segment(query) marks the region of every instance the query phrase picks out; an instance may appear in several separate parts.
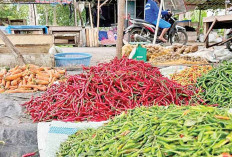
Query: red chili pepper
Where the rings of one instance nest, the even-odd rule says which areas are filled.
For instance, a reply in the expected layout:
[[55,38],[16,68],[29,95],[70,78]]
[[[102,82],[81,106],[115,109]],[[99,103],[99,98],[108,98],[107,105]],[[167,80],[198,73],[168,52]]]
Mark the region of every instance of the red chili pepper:
[[37,150],[36,152],[28,153],[21,156],[23,157],[29,157],[33,156],[37,154]]
[[[183,86],[162,76],[158,68],[154,67],[150,64],[125,58],[119,59],[116,58],[109,63],[99,64],[98,66],[90,67],[84,67],[82,74],[71,76],[69,76],[68,80],[58,85],[53,85],[44,93],[41,96],[33,98],[29,101],[22,105],[26,107],[27,111],[31,116],[34,122],[54,120],[73,121],[81,121],[85,120],[98,121],[106,120],[122,112],[142,105],[147,106],[158,105],[162,105],[166,106],[171,104],[182,105],[191,104],[193,100],[192,98],[195,94],[194,87],[190,88],[189,86]],[[201,98],[196,96],[197,102]]]

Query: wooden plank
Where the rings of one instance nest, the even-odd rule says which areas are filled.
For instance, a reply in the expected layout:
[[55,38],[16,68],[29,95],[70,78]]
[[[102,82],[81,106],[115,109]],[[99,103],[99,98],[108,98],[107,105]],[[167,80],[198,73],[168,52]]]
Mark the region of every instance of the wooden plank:
[[93,28],[93,20],[91,8],[90,3],[89,4],[89,11],[90,17],[89,15],[90,20],[91,28]]
[[217,43],[210,45],[207,47],[220,46],[231,40],[232,40],[232,36],[231,38],[228,38],[227,40]]
[[[31,46],[27,45],[26,46],[24,45],[18,45],[20,46],[15,46],[21,53],[21,54],[25,55],[23,54],[27,55],[25,54],[46,54],[50,51],[48,50],[52,47],[49,45],[29,45]],[[11,53],[9,49],[6,47],[0,47],[0,55],[2,54],[6,54]]]
[[80,31],[83,29],[81,27],[71,26],[49,26],[49,31],[53,32],[54,31],[66,31],[64,32],[73,31]]
[[205,43],[209,35],[217,21],[217,18],[215,18],[208,31],[207,30],[207,35],[206,33],[204,41]]
[[89,47],[90,47],[89,36],[89,30],[90,29],[86,28],[86,46]]
[[224,15],[220,16],[212,16],[203,18],[203,22],[205,23],[209,22],[213,22],[216,17],[218,21],[218,22],[225,21],[232,21],[232,16],[230,15]]
[[[204,23],[204,34],[207,34],[207,32],[209,28],[209,23]],[[208,48],[209,42],[209,40],[208,37],[204,43],[206,48]]]
[[53,32],[54,36],[56,34],[76,34],[80,32],[81,31],[77,31],[75,32],[73,31],[67,32],[63,31],[65,32],[59,31],[55,32]]
[[10,50],[15,57],[18,62],[18,65],[25,65],[26,63],[25,59],[24,58],[18,49],[15,48],[13,44],[9,39],[4,33],[1,29],[0,32],[0,37],[5,44]]
[[[15,35],[7,35],[7,36],[11,42],[15,45],[33,45],[31,44],[35,45],[37,44],[39,45],[48,44],[52,45],[53,43],[53,36],[51,35],[36,35],[30,34],[24,35],[19,34]],[[1,39],[0,41],[0,45],[4,45],[5,44]]]

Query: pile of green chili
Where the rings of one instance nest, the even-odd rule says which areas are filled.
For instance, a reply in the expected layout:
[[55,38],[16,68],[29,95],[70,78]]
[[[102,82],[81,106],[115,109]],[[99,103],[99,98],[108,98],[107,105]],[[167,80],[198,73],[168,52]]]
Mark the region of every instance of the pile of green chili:
[[78,156],[82,157],[89,156],[99,157],[110,156],[128,156],[132,157],[143,156],[158,156],[156,157],[169,156],[176,157],[182,156],[186,157],[189,156],[193,157],[219,155],[223,153],[232,153],[232,116],[227,110],[203,106],[192,106],[178,107],[173,105],[166,107],[142,107],[127,111],[116,117],[107,124],[95,130],[95,129],[82,130],[69,137],[67,141],[61,145],[59,152],[57,152],[57,157],[71,157]]
[[213,104],[217,104],[222,107],[231,107],[232,105],[232,96],[231,98],[232,90],[232,63],[230,63],[224,62],[223,64],[218,67],[217,67],[212,70],[207,74],[202,76],[202,77],[197,80],[197,87],[198,87],[202,90],[201,94],[206,101],[206,103]]

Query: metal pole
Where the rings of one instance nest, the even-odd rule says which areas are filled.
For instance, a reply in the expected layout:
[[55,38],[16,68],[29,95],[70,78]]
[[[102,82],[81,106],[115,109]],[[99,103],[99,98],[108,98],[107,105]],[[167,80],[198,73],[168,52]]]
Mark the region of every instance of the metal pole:
[[162,5],[163,7],[164,0],[161,0],[159,11],[158,16],[156,27],[155,33],[154,37],[153,44],[156,44],[157,34],[158,36],[159,25],[161,17]]
[[128,15],[127,17],[128,13],[128,0],[126,0],[126,20],[128,20]]

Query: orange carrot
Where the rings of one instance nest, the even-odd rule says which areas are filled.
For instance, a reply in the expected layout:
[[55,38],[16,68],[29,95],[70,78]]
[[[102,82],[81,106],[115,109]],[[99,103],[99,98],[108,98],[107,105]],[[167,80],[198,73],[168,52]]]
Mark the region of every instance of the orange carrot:
[[27,79],[23,78],[22,85],[26,85],[27,83],[26,84],[26,80]]
[[17,74],[22,72],[22,70],[20,69],[18,69],[16,70],[11,73],[12,75]]
[[54,76],[55,77],[58,79],[62,76],[58,73],[55,73]]
[[13,90],[10,90],[4,92],[6,93],[33,93],[35,91],[31,90],[17,89]]
[[6,83],[5,89],[9,89],[10,83],[12,82],[8,81]]
[[5,86],[6,81],[5,80],[3,77],[1,85]]
[[11,81],[11,86],[16,86],[18,84],[18,80],[17,79],[13,81]]
[[67,73],[66,72],[65,70],[58,70],[58,73],[63,74]]
[[22,81],[19,81],[19,85],[17,86],[21,87],[22,85]]
[[42,80],[49,81],[49,78],[48,77],[44,77],[40,75],[37,75],[37,79]]
[[43,85],[48,85],[50,83],[48,81],[42,80],[36,80],[36,84]]
[[55,82],[56,78],[54,77],[53,76],[51,83],[50,81],[50,86]]
[[231,120],[229,119],[231,118],[218,115],[213,116],[218,119],[227,120]]
[[29,82],[31,82],[34,77],[34,74],[30,74],[28,81]]
[[16,79],[22,77],[23,73],[18,73],[20,74],[10,75],[5,77],[6,82],[7,81],[11,81]]
[[22,66],[19,68],[23,71],[26,70],[26,66],[24,66],[26,65]]
[[23,85],[20,87],[25,88],[34,88],[35,90],[35,88],[41,91],[44,91],[48,88],[45,86],[31,85]]
[[10,90],[14,90],[18,88],[18,86],[10,86],[9,88]]
[[0,93],[2,93],[6,91],[2,88],[0,88]]

